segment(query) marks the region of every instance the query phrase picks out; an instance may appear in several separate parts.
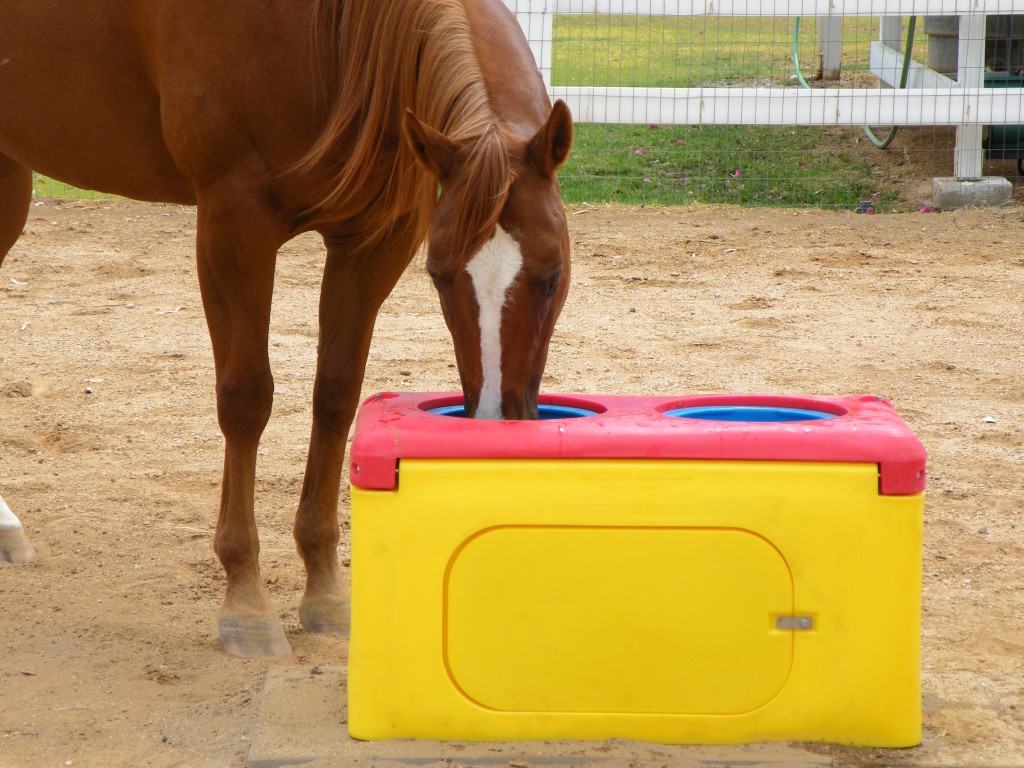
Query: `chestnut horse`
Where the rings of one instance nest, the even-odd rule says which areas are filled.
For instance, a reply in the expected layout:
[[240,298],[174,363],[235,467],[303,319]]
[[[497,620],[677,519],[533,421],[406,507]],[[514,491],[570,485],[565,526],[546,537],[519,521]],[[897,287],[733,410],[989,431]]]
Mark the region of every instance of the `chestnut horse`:
[[[428,265],[453,341],[468,414],[481,418],[533,419],[550,337],[567,292],[570,245],[555,173],[566,159],[572,140],[571,116],[563,103],[551,104],[524,35],[501,0],[82,0],[0,0],[0,259],[15,243],[28,216],[32,169],[75,185],[143,200],[197,205],[197,272],[214,355],[218,420],[226,442],[220,511],[213,545],[228,577],[218,628],[224,650],[237,656],[284,655],[291,650],[260,577],[253,501],[257,447],[271,411],[273,384],[267,348],[272,288],[277,250],[297,233],[320,232],[327,252],[319,309],[320,328],[311,442],[293,534],[308,575],[299,613],[306,631],[344,632],[348,605],[337,563],[339,486],[346,438],[357,405],[376,312],[425,239]],[[13,512],[0,505],[0,559],[27,560],[32,552]]]

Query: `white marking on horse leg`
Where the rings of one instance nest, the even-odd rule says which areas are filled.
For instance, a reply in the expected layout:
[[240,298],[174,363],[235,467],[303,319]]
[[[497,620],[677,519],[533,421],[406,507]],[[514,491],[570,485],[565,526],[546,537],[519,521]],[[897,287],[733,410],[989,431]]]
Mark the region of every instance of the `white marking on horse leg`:
[[20,521],[0,496],[0,561],[15,563],[25,563],[30,561],[35,557],[35,553],[25,534]]
[[477,407],[476,419],[502,419],[501,398],[502,373],[501,368],[501,327],[502,313],[508,291],[521,270],[523,259],[520,246],[499,224],[494,235],[467,264],[466,269],[472,280],[479,309],[479,314],[483,383]]
[[10,509],[0,496],[0,529],[22,528],[22,524]]

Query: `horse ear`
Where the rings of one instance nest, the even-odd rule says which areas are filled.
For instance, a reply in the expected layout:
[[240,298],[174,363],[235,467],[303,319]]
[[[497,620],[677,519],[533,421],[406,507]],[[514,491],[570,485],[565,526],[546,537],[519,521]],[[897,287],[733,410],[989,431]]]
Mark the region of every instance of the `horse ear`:
[[559,99],[555,103],[545,124],[528,143],[528,157],[535,169],[544,177],[553,177],[555,173],[565,162],[568,157],[573,141],[573,126],[571,114],[565,102]]
[[458,147],[454,141],[421,121],[411,110],[407,109],[404,116],[403,124],[404,134],[409,146],[418,160],[442,182],[448,178],[454,166]]

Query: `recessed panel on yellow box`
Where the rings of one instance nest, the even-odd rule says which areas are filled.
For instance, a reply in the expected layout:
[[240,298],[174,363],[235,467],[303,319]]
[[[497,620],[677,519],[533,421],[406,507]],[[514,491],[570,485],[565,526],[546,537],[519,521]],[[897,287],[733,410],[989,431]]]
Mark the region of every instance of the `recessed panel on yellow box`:
[[[792,612],[793,588],[787,564],[774,547],[755,533],[732,529],[519,526],[490,528],[465,543],[451,560],[445,586],[444,655],[452,683],[476,704],[497,711],[540,712],[741,714],[770,701],[786,683],[793,662],[791,633],[771,633],[768,616]],[[714,686],[695,684],[705,679],[715,680]],[[757,658],[759,663],[752,670],[745,662]]]
[[[880,431],[889,448],[875,448],[877,462],[862,460],[864,445],[837,450],[845,430],[796,428],[790,435],[820,443],[817,455],[858,461],[758,459],[758,451],[776,452],[792,438],[768,439],[774,427],[689,425],[662,417],[677,401],[600,397],[589,406],[594,416],[560,415],[544,422],[480,424],[428,413],[438,396],[404,396],[368,401],[358,423],[352,470],[352,634],[349,667],[349,730],[356,739],[417,738],[472,740],[629,738],[678,743],[731,743],[770,740],[815,740],[879,746],[909,746],[920,740],[919,657],[923,450],[889,406],[874,399],[816,399],[812,403],[849,420],[852,433]],[[756,458],[699,457],[708,439],[730,454]],[[380,423],[388,428],[388,447],[382,450],[372,437]],[[470,444],[484,438],[486,451],[459,444],[464,429]],[[646,441],[630,443],[637,424],[649,431]],[[548,438],[576,454],[560,456]],[[519,445],[520,457],[501,455]],[[799,456],[799,442],[785,449]],[[644,444],[658,457],[642,456]]]

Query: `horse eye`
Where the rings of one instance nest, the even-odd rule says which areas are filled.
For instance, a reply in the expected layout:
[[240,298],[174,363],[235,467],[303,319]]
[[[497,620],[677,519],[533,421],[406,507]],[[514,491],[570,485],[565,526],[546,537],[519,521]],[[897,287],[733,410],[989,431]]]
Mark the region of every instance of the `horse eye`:
[[561,274],[558,274],[549,280],[547,284],[545,285],[543,294],[545,298],[551,297],[557,290],[560,284],[561,278]]

